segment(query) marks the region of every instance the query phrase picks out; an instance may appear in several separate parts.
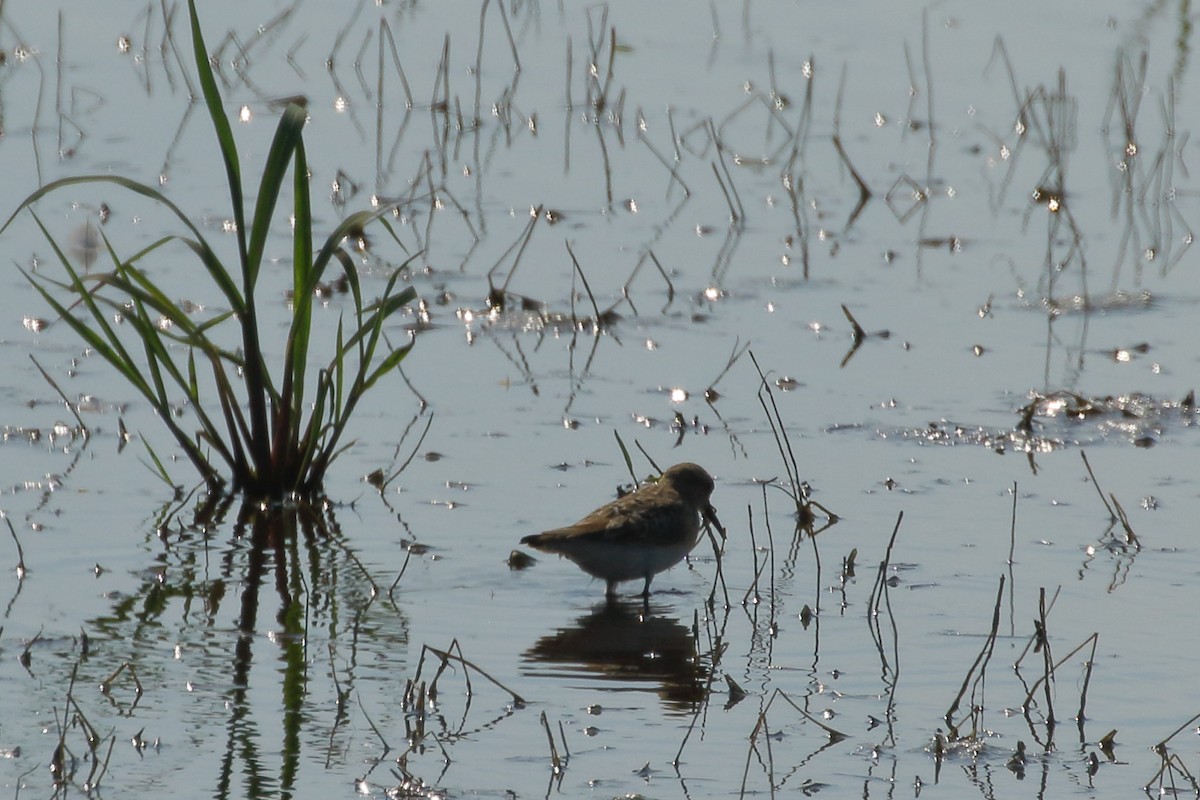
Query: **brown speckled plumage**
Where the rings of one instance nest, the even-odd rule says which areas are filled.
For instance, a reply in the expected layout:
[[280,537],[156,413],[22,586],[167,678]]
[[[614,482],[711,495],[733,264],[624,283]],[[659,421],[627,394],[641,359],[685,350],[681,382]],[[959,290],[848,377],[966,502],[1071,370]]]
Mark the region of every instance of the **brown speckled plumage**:
[[572,525],[524,537],[520,542],[542,551],[556,553],[569,559],[590,575],[606,580],[606,597],[614,597],[617,583],[640,578],[644,580],[643,596],[649,596],[652,576],[680,562],[698,542],[702,526],[701,517],[721,529],[709,500],[714,487],[713,478],[701,467],[692,463],[681,463],[668,468],[657,482],[646,484],[630,494],[604,505]]

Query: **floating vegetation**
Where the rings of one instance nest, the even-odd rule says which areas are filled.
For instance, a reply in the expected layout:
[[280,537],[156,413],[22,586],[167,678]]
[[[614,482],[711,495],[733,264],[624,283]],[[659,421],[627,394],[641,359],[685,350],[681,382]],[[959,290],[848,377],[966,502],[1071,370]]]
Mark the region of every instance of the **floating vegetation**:
[[[941,420],[930,422],[925,427],[874,431],[877,437],[884,440],[914,441],[924,445],[957,446],[961,445],[985,447],[1001,454],[1011,452],[1041,454],[1064,448],[1067,443],[1052,437],[1029,434],[1019,430],[990,429],[979,426],[970,426]],[[844,426],[829,431],[851,429]]]
[[[1139,448],[1151,447],[1174,429],[1195,425],[1196,415],[1194,395],[1190,394],[1181,401],[1162,400],[1139,392],[1117,396],[1089,397],[1066,391],[1043,394],[1032,392],[1028,403],[1017,411],[1020,419],[1012,429],[987,428],[944,420],[932,421],[923,427],[874,431],[879,438],[912,441],[928,445],[985,447],[999,453],[1043,454],[1069,447],[1114,440],[1125,441]],[[832,432],[860,429],[864,426],[833,426],[826,430]]]

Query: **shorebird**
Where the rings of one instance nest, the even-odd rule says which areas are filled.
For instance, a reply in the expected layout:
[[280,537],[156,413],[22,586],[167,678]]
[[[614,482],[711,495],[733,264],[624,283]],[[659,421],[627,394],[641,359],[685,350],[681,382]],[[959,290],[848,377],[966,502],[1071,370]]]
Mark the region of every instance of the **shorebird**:
[[524,537],[520,543],[545,552],[556,553],[572,561],[588,574],[606,581],[606,598],[614,599],[618,582],[644,579],[643,597],[649,597],[652,578],[682,560],[697,544],[702,529],[701,518],[725,534],[709,501],[714,485],[713,478],[701,467],[693,463],[681,463],[668,468],[656,482],[647,483],[629,494],[602,506],[572,525]]

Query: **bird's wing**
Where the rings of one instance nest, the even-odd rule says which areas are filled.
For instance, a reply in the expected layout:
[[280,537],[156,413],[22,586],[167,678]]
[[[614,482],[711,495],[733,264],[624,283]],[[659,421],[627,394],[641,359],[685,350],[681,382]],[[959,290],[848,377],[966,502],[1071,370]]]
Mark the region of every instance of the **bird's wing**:
[[660,539],[670,540],[679,537],[678,528],[685,522],[687,510],[682,502],[667,503],[616,503],[601,508],[569,527],[548,531],[537,537],[542,541],[582,538],[611,543],[638,541],[651,544]]

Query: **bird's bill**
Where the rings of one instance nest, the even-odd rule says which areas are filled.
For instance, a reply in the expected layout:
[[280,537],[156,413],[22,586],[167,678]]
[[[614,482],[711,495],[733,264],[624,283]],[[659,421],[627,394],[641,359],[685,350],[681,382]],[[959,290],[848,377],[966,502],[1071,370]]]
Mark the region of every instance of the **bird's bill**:
[[701,512],[703,519],[714,527],[720,533],[722,540],[726,539],[726,531],[717,517],[715,509],[711,504],[707,504],[703,508]]

